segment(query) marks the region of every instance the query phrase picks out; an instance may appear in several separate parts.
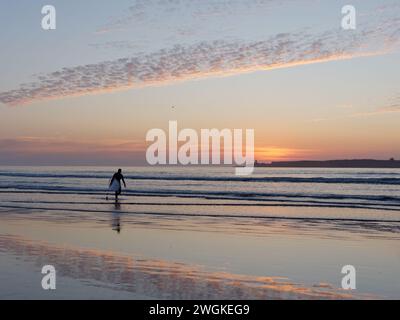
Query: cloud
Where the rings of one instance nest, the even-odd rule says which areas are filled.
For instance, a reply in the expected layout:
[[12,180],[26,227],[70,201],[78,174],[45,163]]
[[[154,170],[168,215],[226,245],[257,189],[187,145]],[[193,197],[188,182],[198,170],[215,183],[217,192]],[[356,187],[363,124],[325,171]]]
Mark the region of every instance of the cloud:
[[[104,34],[116,31],[120,31],[132,25],[137,25],[141,24],[152,25],[158,19],[173,19],[178,16],[180,21],[185,17],[192,20],[205,22],[215,18],[219,19],[223,17],[239,14],[263,11],[286,4],[298,2],[301,0],[222,0],[218,1],[200,0],[166,0],[162,1],[156,0],[136,0],[132,5],[125,9],[123,14],[118,17],[112,17],[104,24],[96,30],[96,34]],[[302,0],[302,2],[309,3],[315,2],[317,0]],[[184,34],[186,31],[180,30]]]
[[133,41],[128,41],[120,40],[118,41],[109,41],[102,43],[89,43],[89,46],[94,48],[97,49],[108,49],[127,50],[132,50],[140,48],[139,44],[138,43]]
[[376,116],[381,116],[389,114],[398,113],[400,112],[400,94],[396,94],[389,98],[388,98],[386,103],[382,103],[381,107],[376,107],[370,111],[363,111],[357,112],[352,110],[357,109],[351,104],[340,104],[335,107],[345,110],[354,111],[347,114],[339,116],[334,117],[322,118],[315,118],[310,120],[310,122],[315,123],[323,122],[328,121],[340,121],[344,119],[355,118],[362,118]]
[[27,165],[32,165],[36,164],[47,165],[92,165],[96,162],[96,165],[139,165],[146,164],[144,155],[145,146],[143,141],[127,140],[106,140],[101,142],[93,140],[81,140],[62,138],[26,137],[20,137],[9,139],[0,139],[0,164]]
[[387,105],[384,106],[377,109],[379,110],[376,111],[383,113],[387,113],[400,112],[400,94],[398,93],[397,95],[393,95],[389,100],[387,104]]
[[15,152],[32,153],[53,152],[57,153],[82,152],[116,152],[143,151],[145,147],[144,143],[142,141],[130,140],[105,140],[100,142],[92,140],[81,140],[62,138],[32,137],[17,137],[19,138],[5,139],[0,139],[0,149],[4,152],[8,151]]
[[288,160],[301,159],[313,157],[318,154],[319,150],[309,149],[290,148],[271,146],[265,146],[263,147],[257,147],[255,150],[255,155],[257,160],[266,161],[279,161]]
[[390,113],[396,113],[400,112],[400,95],[396,96],[394,96],[390,98],[386,104],[380,107],[379,107],[372,111],[368,112],[362,112],[351,114],[350,117],[364,117],[380,115],[384,115]]
[[340,29],[329,30],[318,33],[311,33],[306,31],[279,33],[261,40],[253,41],[236,40],[230,41],[224,40],[202,41],[186,45],[177,45],[147,53],[139,53],[128,57],[91,64],[63,68],[54,72],[37,76],[35,82],[25,83],[14,89],[0,93],[0,102],[12,106],[32,103],[37,101],[84,95],[110,92],[146,86],[167,84],[180,81],[218,76],[226,76],[256,71],[290,67],[315,63],[375,55],[386,54],[398,48],[400,32],[400,18],[382,20],[378,25],[374,23],[351,32]]
[[382,113],[389,113],[400,112],[400,101],[399,103],[395,105],[387,106],[379,108],[377,112]]
[[352,109],[354,106],[351,104],[342,104],[335,106],[340,109]]

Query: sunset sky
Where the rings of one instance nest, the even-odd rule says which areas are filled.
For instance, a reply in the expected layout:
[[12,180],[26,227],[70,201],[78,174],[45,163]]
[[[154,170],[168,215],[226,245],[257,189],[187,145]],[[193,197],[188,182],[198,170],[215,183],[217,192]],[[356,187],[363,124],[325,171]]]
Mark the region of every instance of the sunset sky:
[[[168,121],[177,120],[180,128],[255,129],[256,159],[266,161],[312,159],[360,158],[400,159],[400,2],[396,0],[350,0],[357,11],[357,30],[341,29],[342,7],[350,1],[322,0],[219,0],[127,0],[113,1],[85,0],[16,1],[4,0],[0,4],[0,164],[47,165],[145,165],[146,132],[153,128],[168,129]],[[41,7],[48,4],[54,5],[57,11],[57,30],[44,31],[41,27]]]

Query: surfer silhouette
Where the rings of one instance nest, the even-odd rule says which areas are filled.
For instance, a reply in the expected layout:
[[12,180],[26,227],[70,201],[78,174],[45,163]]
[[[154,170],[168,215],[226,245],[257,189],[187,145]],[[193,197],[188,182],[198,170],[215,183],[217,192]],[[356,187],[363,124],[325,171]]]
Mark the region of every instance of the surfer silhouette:
[[121,193],[122,190],[121,185],[121,179],[123,183],[125,188],[126,188],[126,184],[124,178],[122,174],[122,170],[118,168],[118,172],[114,173],[114,174],[110,182],[109,187],[110,190],[115,192],[115,199],[116,203],[118,201],[118,197]]

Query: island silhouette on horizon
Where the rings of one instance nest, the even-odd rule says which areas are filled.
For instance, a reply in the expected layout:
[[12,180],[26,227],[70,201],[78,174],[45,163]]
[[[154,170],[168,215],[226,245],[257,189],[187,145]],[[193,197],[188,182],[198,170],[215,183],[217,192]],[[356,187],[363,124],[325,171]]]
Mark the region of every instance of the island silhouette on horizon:
[[396,160],[392,158],[388,160],[364,159],[351,159],[329,160],[311,160],[289,161],[277,161],[269,162],[255,161],[254,166],[257,167],[294,167],[317,168],[400,168],[400,160]]

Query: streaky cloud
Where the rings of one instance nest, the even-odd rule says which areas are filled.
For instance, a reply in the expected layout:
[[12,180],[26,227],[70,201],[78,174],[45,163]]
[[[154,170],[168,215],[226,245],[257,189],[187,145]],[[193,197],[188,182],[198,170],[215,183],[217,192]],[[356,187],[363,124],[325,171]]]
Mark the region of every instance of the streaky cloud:
[[148,53],[137,54],[133,56],[91,64],[65,68],[54,72],[37,76],[36,81],[22,84],[17,88],[9,91],[0,92],[0,102],[12,106],[27,104],[44,100],[110,92],[148,86],[168,84],[178,81],[239,74],[257,71],[291,67],[315,63],[368,56],[385,54],[398,50],[400,30],[400,19],[385,20],[378,25],[372,25],[353,31],[346,31],[339,28],[318,33],[311,33],[304,31],[289,33],[280,33],[258,41],[229,41],[221,40],[197,42],[191,45],[178,45]]
[[122,16],[110,18],[108,22],[103,25],[96,30],[96,34],[103,34],[115,31],[120,31],[135,23],[145,23],[150,26],[156,15],[171,17],[177,14],[181,16],[183,14],[199,21],[208,21],[215,17],[219,18],[235,14],[246,12],[256,12],[261,10],[272,9],[287,4],[297,3],[301,1],[307,4],[316,2],[318,0],[222,0],[218,1],[202,0],[167,0],[163,1],[155,0],[136,0],[130,6],[126,8]]

